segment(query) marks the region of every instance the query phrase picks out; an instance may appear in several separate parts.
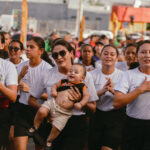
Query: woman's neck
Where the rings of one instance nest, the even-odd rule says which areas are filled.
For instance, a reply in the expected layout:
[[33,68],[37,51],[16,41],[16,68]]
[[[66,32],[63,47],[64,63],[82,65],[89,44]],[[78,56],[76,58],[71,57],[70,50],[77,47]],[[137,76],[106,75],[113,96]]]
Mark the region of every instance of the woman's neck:
[[58,67],[59,72],[66,75],[69,71],[72,65],[73,64],[69,65],[68,65],[64,67]]
[[87,66],[90,66],[91,64],[91,60],[83,60],[83,64]]
[[10,58],[10,61],[14,64],[18,64],[22,61],[21,60],[20,58],[16,59],[14,59]]
[[140,71],[143,73],[150,75],[150,67],[144,67],[140,66]]
[[32,58],[34,59],[30,59],[29,64],[31,67],[35,67],[39,65],[41,63],[42,59],[40,58]]
[[102,72],[107,75],[112,74],[115,70],[115,66],[102,66]]

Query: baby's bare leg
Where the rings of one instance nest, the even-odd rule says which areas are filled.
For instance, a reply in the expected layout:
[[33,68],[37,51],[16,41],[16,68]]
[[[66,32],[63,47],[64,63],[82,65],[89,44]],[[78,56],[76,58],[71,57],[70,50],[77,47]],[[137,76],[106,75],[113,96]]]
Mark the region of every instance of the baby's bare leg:
[[35,129],[38,129],[43,120],[43,119],[47,117],[49,113],[49,110],[48,109],[44,107],[40,107],[34,119],[34,125]]
[[54,125],[51,130],[50,134],[47,139],[47,146],[51,146],[52,142],[59,136],[60,132]]
[[51,130],[50,134],[47,139],[47,141],[51,141],[52,142],[59,136],[60,132],[54,125]]

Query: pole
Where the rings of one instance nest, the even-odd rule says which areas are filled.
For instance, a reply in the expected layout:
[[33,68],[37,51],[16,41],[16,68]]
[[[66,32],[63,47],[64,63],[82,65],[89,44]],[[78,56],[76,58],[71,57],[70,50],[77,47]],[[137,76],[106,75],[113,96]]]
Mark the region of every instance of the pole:
[[78,37],[79,37],[80,31],[80,24],[83,14],[83,0],[79,0],[79,3],[77,11],[76,23],[75,36]]
[[21,28],[20,41],[25,45],[26,45],[26,41],[27,29],[28,15],[28,5],[26,0],[23,0],[22,3],[22,15],[21,24]]

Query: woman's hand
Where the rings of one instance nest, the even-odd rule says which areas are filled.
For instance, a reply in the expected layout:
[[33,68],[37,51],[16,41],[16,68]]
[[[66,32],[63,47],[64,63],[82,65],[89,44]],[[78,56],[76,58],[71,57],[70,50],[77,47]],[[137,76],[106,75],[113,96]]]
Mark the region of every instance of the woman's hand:
[[21,91],[25,92],[29,92],[30,88],[27,84],[21,81],[18,86]]
[[150,81],[147,81],[147,77],[145,77],[145,80],[143,82],[138,88],[141,94],[145,92],[146,92],[150,91]]
[[71,86],[71,89],[68,90],[69,94],[69,99],[72,101],[79,101],[81,98],[81,94],[77,88],[76,89],[76,86],[74,90]]
[[114,96],[114,85],[111,79],[109,77],[108,82],[108,86],[107,84],[108,91],[112,93]]
[[108,80],[101,90],[100,89],[97,93],[98,97],[102,96],[104,94],[109,90],[108,87],[110,83],[109,78],[105,78]]

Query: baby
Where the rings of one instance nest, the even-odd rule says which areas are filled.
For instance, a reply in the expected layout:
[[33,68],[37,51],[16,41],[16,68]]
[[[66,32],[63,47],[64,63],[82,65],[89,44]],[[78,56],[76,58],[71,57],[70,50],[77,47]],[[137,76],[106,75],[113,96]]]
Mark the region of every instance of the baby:
[[[81,110],[88,102],[90,97],[89,94],[88,89],[83,82],[83,79],[84,81],[86,75],[86,71],[85,67],[81,64],[73,64],[70,70],[67,75],[67,79],[63,79],[59,82],[53,85],[51,89],[51,93],[52,99],[45,102],[42,105],[38,111],[35,117],[34,122],[34,126],[28,130],[28,136],[33,137],[35,132],[39,127],[44,118],[47,117],[49,113],[52,118],[52,129],[49,136],[48,137],[45,146],[45,150],[52,150],[52,143],[58,136],[62,130],[65,126],[68,120],[71,116],[73,107],[74,107],[78,110]],[[69,91],[72,87],[76,92],[79,91],[81,95],[81,99],[79,100],[73,100]]]

